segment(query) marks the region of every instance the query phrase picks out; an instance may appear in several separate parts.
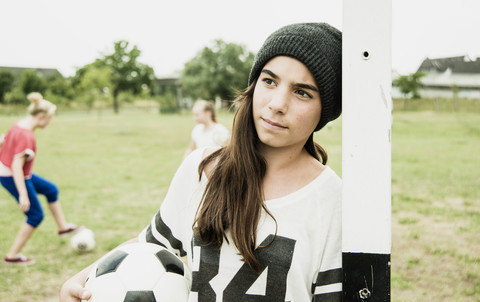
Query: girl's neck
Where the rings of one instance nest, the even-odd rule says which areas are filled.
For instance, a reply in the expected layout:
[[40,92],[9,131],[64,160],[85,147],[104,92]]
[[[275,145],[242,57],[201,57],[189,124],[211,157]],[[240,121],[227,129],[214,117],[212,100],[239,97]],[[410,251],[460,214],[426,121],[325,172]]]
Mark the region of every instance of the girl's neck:
[[217,124],[212,120],[208,120],[210,121],[205,121],[207,122],[203,123],[204,124],[204,128],[205,130],[209,130],[215,126]]
[[20,120],[17,124],[19,127],[25,129],[33,131],[35,130],[37,125],[37,121],[36,118],[30,115]]
[[276,148],[271,148],[272,150],[263,153],[267,164],[267,168],[262,183],[263,196],[264,200],[270,200],[285,196],[300,189],[318,177],[325,167],[302,147],[300,150],[283,150]]
[[262,151],[263,156],[267,163],[267,173],[270,172],[275,173],[284,170],[288,170],[299,166],[299,163],[302,163],[307,156],[310,156],[307,151],[303,148],[272,148],[267,146],[263,146]]

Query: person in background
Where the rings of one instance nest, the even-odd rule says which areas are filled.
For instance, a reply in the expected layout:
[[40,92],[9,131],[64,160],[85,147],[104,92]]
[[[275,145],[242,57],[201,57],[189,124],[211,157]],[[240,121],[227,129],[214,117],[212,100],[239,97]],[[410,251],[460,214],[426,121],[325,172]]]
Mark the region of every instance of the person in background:
[[[189,301],[342,301],[341,197],[342,181],[327,164],[327,153],[314,139],[314,133],[341,115],[342,35],[339,30],[325,23],[303,23],[284,26],[269,36],[257,54],[249,77],[248,88],[236,98],[237,109],[233,124],[231,142],[222,148],[204,148],[193,151],[181,164],[158,211],[140,234],[127,242],[148,242],[163,246],[180,256],[185,256],[192,276]],[[81,271],[64,283],[61,292],[61,302],[70,302],[88,298],[92,294],[83,287],[91,266]]]
[[43,98],[40,93],[32,92],[26,97],[32,102],[28,109],[28,116],[20,120],[11,127],[4,137],[0,152],[0,183],[17,201],[20,209],[27,217],[26,222],[22,225],[14,242],[4,259],[5,264],[30,264],[35,261],[21,254],[22,249],[35,230],[43,220],[44,214],[37,194],[41,194],[46,196],[49,208],[54,218],[58,228],[58,235],[63,236],[77,230],[78,226],[66,222],[58,197],[58,189],[55,184],[32,172],[33,165],[37,152],[34,131],[38,128],[44,128],[48,126],[56,110],[56,106]]
[[191,142],[183,157],[185,159],[190,153],[196,149],[210,146],[210,147],[214,146],[219,147],[226,145],[228,143],[230,134],[227,128],[217,122],[215,108],[213,103],[204,100],[196,101],[192,109],[194,118],[194,119],[198,124],[193,129],[191,133]]

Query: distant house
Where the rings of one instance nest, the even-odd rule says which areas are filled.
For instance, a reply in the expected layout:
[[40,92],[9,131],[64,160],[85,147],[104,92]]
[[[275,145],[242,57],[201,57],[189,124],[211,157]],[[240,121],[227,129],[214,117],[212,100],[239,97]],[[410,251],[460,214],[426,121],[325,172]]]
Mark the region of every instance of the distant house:
[[419,91],[422,97],[433,98],[451,98],[455,96],[462,98],[473,98],[480,99],[480,58],[473,60],[466,56],[460,56],[456,57],[432,59],[426,58],[417,70],[424,72],[425,76],[421,78],[422,86]]
[[6,70],[11,72],[14,76],[18,76],[24,71],[28,70],[32,70],[36,71],[37,74],[42,77],[47,77],[54,74],[61,74],[57,69],[43,68],[38,68],[30,67],[32,68],[24,67],[16,67],[4,66],[0,66],[0,70]]
[[172,76],[168,76],[156,79],[156,83],[164,93],[167,89],[174,89],[170,91],[175,91],[177,104],[179,107],[183,107],[182,83],[180,75],[170,75]]

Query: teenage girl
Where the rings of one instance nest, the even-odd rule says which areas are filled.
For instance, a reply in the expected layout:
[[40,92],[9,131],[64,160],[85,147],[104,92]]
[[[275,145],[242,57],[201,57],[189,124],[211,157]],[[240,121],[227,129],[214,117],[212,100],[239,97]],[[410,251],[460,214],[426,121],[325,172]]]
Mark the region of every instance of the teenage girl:
[[46,196],[49,208],[54,218],[58,228],[58,234],[62,236],[73,232],[78,228],[74,225],[66,222],[61,206],[58,200],[58,188],[51,182],[32,172],[33,164],[37,153],[34,132],[37,128],[44,128],[48,125],[56,110],[56,106],[43,98],[41,94],[34,92],[26,97],[32,102],[28,109],[28,116],[15,123],[6,134],[0,150],[0,183],[18,202],[20,210],[25,213],[27,220],[22,226],[13,244],[4,259],[7,264],[32,264],[33,260],[22,255],[21,251],[27,241],[42,221],[44,216],[37,194],[41,194]]
[[[127,242],[141,241],[159,244],[186,258],[191,272],[191,292],[188,301],[341,301],[342,293],[341,250],[341,180],[331,168],[326,166],[327,154],[313,139],[313,134],[341,114],[341,32],[326,23],[290,24],[276,31],[267,39],[257,55],[250,73],[249,86],[236,100],[238,106],[233,123],[231,143],[220,149],[202,149],[194,151],[183,162],[176,173],[160,209],[138,237]],[[89,267],[65,282],[61,292],[61,301],[78,301],[91,295],[83,286]]]
[[227,144],[230,136],[230,134],[227,128],[221,124],[217,122],[215,108],[213,103],[205,100],[198,100],[194,105],[192,109],[194,120],[198,123],[193,129],[191,135],[191,141],[184,155],[184,159],[193,151],[199,148],[216,146],[221,147]]

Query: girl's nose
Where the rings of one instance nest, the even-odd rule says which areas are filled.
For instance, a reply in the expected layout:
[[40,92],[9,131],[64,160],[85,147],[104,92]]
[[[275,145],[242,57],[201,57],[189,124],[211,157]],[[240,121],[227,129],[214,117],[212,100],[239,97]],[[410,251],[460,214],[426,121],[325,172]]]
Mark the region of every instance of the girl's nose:
[[275,90],[275,93],[273,93],[270,101],[268,106],[270,110],[280,113],[284,114],[287,112],[288,108],[288,91],[279,87],[279,88]]

